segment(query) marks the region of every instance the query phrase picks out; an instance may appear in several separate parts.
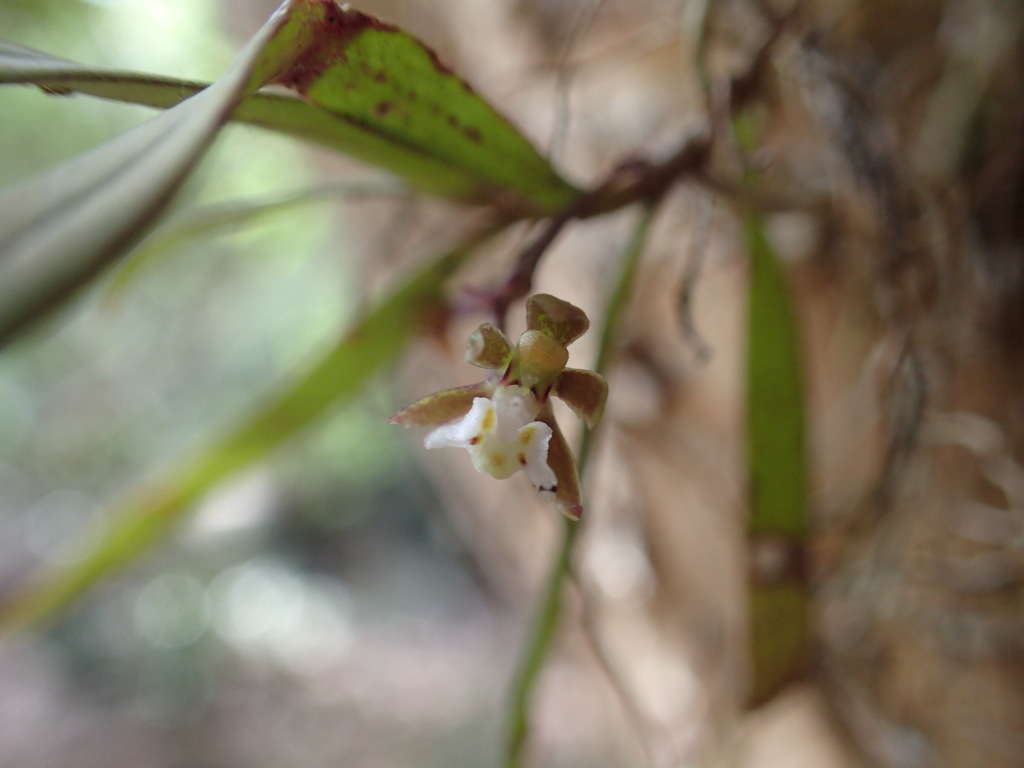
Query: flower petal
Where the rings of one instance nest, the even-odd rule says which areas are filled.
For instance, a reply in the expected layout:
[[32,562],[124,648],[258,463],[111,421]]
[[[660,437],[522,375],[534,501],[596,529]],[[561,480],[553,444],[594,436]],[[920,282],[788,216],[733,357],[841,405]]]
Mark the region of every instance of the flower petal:
[[600,374],[587,370],[566,368],[559,375],[555,381],[552,393],[561,399],[592,429],[602,416],[608,392],[607,382]]
[[475,366],[492,370],[502,370],[506,369],[513,356],[513,346],[501,330],[489,323],[482,323],[473,333],[467,342],[466,361]]
[[557,479],[555,474],[548,464],[548,450],[552,432],[551,427],[542,422],[538,421],[529,424],[519,430],[517,441],[520,447],[518,454],[518,459],[529,479],[539,491],[553,493],[557,486]]
[[539,408],[536,398],[530,390],[524,387],[512,385],[499,386],[495,388],[492,399],[496,408],[497,422],[496,436],[503,441],[510,442],[515,440],[520,429],[536,419]]
[[557,508],[570,519],[579,520],[583,512],[579,477],[574,456],[552,413],[549,404],[538,418],[552,428],[552,433],[548,448],[547,462],[557,479],[557,484],[553,494],[542,491],[542,495],[552,498]]
[[475,468],[480,472],[491,476],[497,479],[507,479],[524,467],[520,463],[514,445],[497,439],[493,437],[486,438],[480,443],[469,448],[469,452]]
[[389,418],[389,422],[408,427],[412,426],[420,427],[441,425],[463,416],[470,410],[476,398],[489,396],[493,386],[489,381],[475,384],[442,391],[428,396],[405,408]]
[[458,422],[439,427],[425,437],[425,447],[429,449],[448,447],[470,448],[479,444],[495,430],[497,419],[494,405],[490,399],[477,396],[465,417]]

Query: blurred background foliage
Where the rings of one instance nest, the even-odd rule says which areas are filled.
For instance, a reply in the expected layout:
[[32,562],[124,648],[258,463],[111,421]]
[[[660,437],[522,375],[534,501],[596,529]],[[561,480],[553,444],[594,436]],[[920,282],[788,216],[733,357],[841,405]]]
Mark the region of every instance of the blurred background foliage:
[[[401,715],[387,709],[396,696],[421,718],[428,692],[414,648],[395,639],[414,634],[429,646],[431,626],[447,614],[463,616],[480,596],[425,510],[433,496],[383,421],[391,402],[379,388],[362,405],[333,415],[276,462],[255,469],[204,505],[182,535],[141,567],[89,595],[37,642],[10,640],[0,663],[0,762],[13,765],[235,765],[319,764],[329,759],[375,765],[374,750],[386,751],[380,723]],[[109,277],[40,329],[4,351],[0,367],[0,583],[7,591],[34,570],[68,563],[82,534],[101,529],[110,499],[234,423],[280,379],[334,340],[360,302],[345,211],[329,196],[208,237],[190,239],[142,266],[122,289],[110,290]],[[208,0],[140,3],[36,0],[0,3],[3,37],[95,65],[206,79],[219,77],[240,45],[225,37],[221,6]],[[118,133],[152,115],[152,111],[82,98],[44,98],[33,88],[0,89],[0,184],[11,184]],[[307,189],[324,178],[313,157],[295,142],[243,126],[228,128],[175,206],[180,210],[226,201],[272,197]],[[372,669],[359,661],[343,692],[320,692],[339,711],[328,730],[304,720],[301,703],[231,701],[263,676],[291,675],[315,681],[322,663],[377,647]],[[437,755],[417,764],[451,765],[442,743],[485,743],[457,718],[448,732],[440,727],[420,735]],[[415,735],[389,745],[395,759],[419,753]],[[274,745],[245,744],[252,729],[273,728]],[[350,711],[349,693],[380,708],[382,713]],[[236,710],[251,707],[263,713],[264,724]],[[253,12],[246,35],[262,20]],[[443,707],[430,715],[448,723]]]
[[[538,766],[688,765],[961,767],[1022,765],[1024,415],[1019,388],[1024,317],[1023,11],[1013,0],[807,0],[777,48],[749,116],[758,133],[750,158],[759,180],[747,191],[725,128],[709,175],[671,195],[655,225],[621,334],[606,422],[591,471],[593,506],[580,542],[560,638],[534,698]],[[129,571],[103,583],[48,629],[8,640],[0,657],[0,763],[22,766],[478,766],[493,764],[504,700],[529,610],[556,543],[558,525],[521,484],[481,482],[461,456],[412,457],[382,418],[399,401],[478,377],[458,361],[463,338],[480,318],[455,314],[449,336],[418,345],[398,372],[205,501],[179,533]],[[377,289],[466,223],[463,210],[422,201],[336,203],[322,198],[219,234],[187,241],[146,262],[116,291],[111,276],[0,355],[0,593],[9,594],[32,573],[76,558],[66,547],[102,525],[108,501],[233,423],[278,382],[332,342]],[[579,180],[592,180],[635,153],[658,157],[704,114],[700,76],[734,75],[769,31],[761,5],[783,13],[791,3],[681,0],[469,0],[444,3],[380,0],[360,5],[423,37]],[[749,258],[740,223],[755,208],[796,297],[806,370],[813,575],[814,685],[798,685],[753,717],[741,714],[749,679],[746,613],[748,562],[769,550],[749,552],[742,388]],[[277,2],[12,0],[0,2],[2,36],[79,62],[213,80]],[[31,88],[0,87],[0,185],[20,180],[139,122],[149,111],[81,98],[45,98]],[[284,194],[354,173],[351,164],[237,125],[224,132],[176,208]],[[633,222],[621,214],[571,228],[543,263],[536,285],[577,303],[596,321]],[[518,231],[456,282],[480,287],[508,273]],[[593,339],[574,345],[572,365],[590,365]]]

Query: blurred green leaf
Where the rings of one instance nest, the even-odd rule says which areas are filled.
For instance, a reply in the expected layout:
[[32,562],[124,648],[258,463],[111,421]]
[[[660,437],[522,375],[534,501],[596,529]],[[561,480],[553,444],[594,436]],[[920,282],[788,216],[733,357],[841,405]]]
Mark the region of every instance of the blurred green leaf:
[[778,550],[784,559],[795,555],[800,561],[782,564],[782,573],[766,581],[755,577],[750,598],[750,628],[754,667],[753,704],[761,703],[771,697],[805,665],[808,646],[808,592],[802,560],[808,532],[807,461],[802,361],[797,317],[785,273],[766,236],[762,216],[748,212],[745,224],[751,271],[748,305],[747,378],[746,384],[748,457],[751,487],[751,510],[749,525],[754,551],[763,545]]
[[752,511],[749,528],[754,535],[765,533],[801,540],[807,531],[807,493],[803,379],[799,333],[791,293],[777,256],[766,239],[763,222],[758,215],[750,214],[747,223],[747,239],[750,252],[752,276],[748,308],[747,392],[748,450],[752,480]]
[[[353,401],[372,377],[394,361],[423,323],[423,316],[443,303],[443,285],[454,272],[494,230],[491,229],[442,255],[409,279],[355,323],[345,336],[304,374],[267,401],[244,422],[211,445],[187,458],[120,504],[98,536],[101,543],[76,564],[44,575],[33,585],[0,606],[0,631],[11,632],[53,615],[110,572],[131,562],[168,534],[198,500],[220,482],[255,462],[324,415],[329,408]],[[97,536],[85,536],[84,541],[97,541]]]
[[[208,89],[144,124],[33,179],[7,190],[0,198],[0,346],[7,342],[27,325],[49,311],[129,249],[151,229],[243,97],[292,67],[295,51],[306,48],[311,8],[308,2],[288,0],[249,43],[225,76]],[[20,62],[30,70],[39,63],[30,55]],[[18,60],[4,59],[4,67],[18,69]]]
[[805,668],[810,647],[808,630],[810,598],[804,585],[794,582],[784,582],[779,584],[757,585],[751,590],[749,612],[752,655],[755,675],[749,701],[754,707],[767,702],[787,684],[797,679]]
[[144,265],[165,252],[199,237],[210,236],[254,223],[263,217],[302,205],[338,198],[355,199],[394,197],[408,195],[408,189],[392,180],[379,180],[328,182],[287,193],[256,199],[229,201],[188,210],[170,219],[153,232],[121,261],[106,287],[106,298],[115,298],[126,288]]
[[[514,126],[439,61],[433,52],[413,36],[355,10],[342,9],[331,0],[305,0],[310,11],[312,39],[297,55],[294,66],[277,79],[304,97],[262,92],[245,99],[232,118],[330,147],[403,176],[421,191],[469,202],[490,204],[516,215],[550,215],[567,206],[577,194]],[[166,108],[203,89],[205,84],[140,74],[95,70],[10,43],[0,43],[0,82],[33,83],[53,93],[77,92],[115,100]]]

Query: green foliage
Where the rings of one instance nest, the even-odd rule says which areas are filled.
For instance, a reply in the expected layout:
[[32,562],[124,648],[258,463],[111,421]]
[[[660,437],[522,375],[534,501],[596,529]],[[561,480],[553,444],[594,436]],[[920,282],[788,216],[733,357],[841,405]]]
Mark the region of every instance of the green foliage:
[[[412,36],[354,11],[342,10],[329,0],[288,0],[254,38],[225,77],[209,88],[165,79],[96,71],[13,44],[0,44],[0,81],[35,84],[57,94],[75,91],[169,109],[165,113],[118,138],[6,193],[0,203],[0,343],[8,340],[129,251],[155,223],[225,123],[232,117],[333,146],[402,174],[423,189],[476,202],[500,203],[504,221],[526,213],[555,212],[576,194],[514,128]],[[52,614],[109,571],[132,560],[163,535],[213,485],[254,462],[337,403],[353,399],[370,377],[394,360],[417,329],[424,307],[440,301],[443,283],[481,240],[477,238],[445,255],[374,308],[303,378],[282,390],[238,428],[169,471],[163,479],[136,493],[124,504],[96,550],[77,565],[50,575],[6,606],[2,621],[10,628]],[[167,230],[151,244],[151,249],[281,204],[273,202],[257,208],[223,212]],[[270,81],[287,82],[306,98],[251,94]]]
[[[150,229],[204,154],[239,100],[272,78],[290,59],[288,26],[299,21],[300,13],[275,15],[249,44],[228,73],[214,86],[166,113],[89,152],[7,191],[0,199],[0,345],[67,298],[70,293],[87,282],[134,245]],[[28,56],[23,68],[31,71],[35,62]]]
[[751,638],[750,643],[754,672],[754,678],[749,700],[753,707],[765,703],[805,671],[810,641],[808,629],[810,601],[805,587],[800,583],[789,581],[778,584],[758,585],[751,590],[749,612]]
[[[233,430],[178,463],[118,506],[97,547],[78,562],[46,575],[0,609],[0,628],[13,629],[48,618],[113,570],[132,561],[165,536],[195,503],[220,482],[252,465],[336,406],[352,402],[371,380],[395,361],[431,311],[443,310],[445,283],[487,237],[523,217],[552,217],[552,223],[520,273],[510,279],[505,298],[524,296],[539,258],[566,221],[641,202],[648,204],[623,257],[623,270],[608,304],[596,370],[606,368],[658,201],[677,179],[709,158],[710,141],[686,144],[663,166],[637,164],[584,194],[565,181],[520,132],[414,36],[329,0],[288,0],[251,41],[225,76],[213,84],[90,68],[15,44],[0,42],[0,82],[33,84],[53,94],[79,93],[167,110],[134,130],[0,196],[0,347],[134,249],[156,225],[223,127],[234,120],[338,150],[400,176],[418,191],[490,208],[492,226],[435,260],[372,307],[303,376],[287,384]],[[751,532],[803,547],[807,533],[807,465],[799,335],[785,276],[756,213],[745,216],[751,260],[746,397],[751,488]],[[562,398],[592,428],[601,416],[608,388],[600,374],[566,368],[568,345],[590,325],[581,310],[542,293],[527,302],[527,328],[514,349],[496,325],[483,324],[471,341],[469,360]],[[800,574],[785,572],[783,582],[754,583],[750,614],[755,648],[756,696],[765,697],[791,676],[806,654],[808,596]],[[578,528],[568,525],[514,691],[509,724],[509,765],[519,765],[529,731],[528,700],[555,631]],[[178,242],[297,202],[283,199],[196,216],[157,232],[133,262]],[[573,521],[582,513],[582,488],[573,455],[548,406],[537,418],[553,430],[547,461],[558,477],[556,502]],[[463,414],[480,390],[463,387],[416,403],[395,420],[421,426]],[[579,453],[581,469],[587,463],[591,437],[587,431]],[[266,85],[283,85],[294,94],[260,91]]]
[[807,458],[805,437],[802,369],[797,322],[791,293],[777,256],[766,239],[762,217],[749,213],[746,226],[752,276],[748,308],[747,398],[748,440],[751,480],[751,505],[750,530],[754,535],[772,534],[799,539],[807,532],[806,485]]
[[[549,215],[568,205],[577,194],[519,132],[467,84],[444,67],[427,47],[410,35],[357,12],[336,10],[332,3],[302,2],[312,16],[306,23],[318,25],[313,38],[295,50],[295,68],[278,74],[277,80],[292,87],[306,98],[273,93],[255,93],[243,100],[230,118],[332,148],[402,176],[420,191],[477,204],[489,203],[517,215]],[[171,108],[204,89],[207,84],[150,75],[93,69],[15,44],[0,41],[0,82],[34,84],[56,93],[74,92],[151,107]],[[327,23],[326,14],[335,14],[335,21]]]
[[[766,236],[762,216],[749,212],[745,222],[751,272],[748,305],[746,405],[747,409],[747,441],[750,484],[750,515],[748,525],[755,550],[762,546],[777,548],[784,559],[778,573],[754,573],[749,614],[754,671],[751,701],[759,704],[772,696],[804,667],[808,642],[808,588],[804,582],[803,561],[808,530],[807,485],[808,461],[804,421],[803,372],[797,317],[784,271]],[[794,556],[798,562],[786,562]]]
[[220,482],[252,464],[322,416],[330,408],[352,401],[362,392],[369,380],[392,362],[416,332],[423,314],[442,302],[444,284],[487,235],[482,235],[439,257],[407,281],[358,320],[340,342],[309,368],[305,375],[281,389],[235,429],[167,471],[164,476],[134,493],[113,515],[114,520],[99,533],[99,545],[80,562],[46,576],[41,581],[5,604],[0,614],[0,627],[9,631],[51,616],[112,570],[129,563],[168,533],[202,496]]
[[[77,91],[169,108],[165,114],[81,157],[8,191],[0,200],[0,345],[53,307],[136,244],[155,222],[233,113],[239,119],[326,143],[403,175],[427,191],[499,206],[508,217],[556,212],[577,194],[513,126],[439,62],[432,52],[412,36],[355,11],[341,9],[331,0],[289,0],[255,37],[226,76],[211,87],[140,76],[98,72],[13,44],[0,45],[0,82],[32,83],[56,93]],[[273,80],[294,87],[305,99],[276,96],[244,98]]]
[[428,47],[406,32],[354,10],[337,8],[331,3],[323,3],[318,44],[305,53],[279,80],[339,121],[366,128],[389,144],[441,163],[447,169],[462,171],[472,182],[467,199],[533,214],[555,213],[572,201],[577,191],[564,182],[532,145],[503,117],[460,78],[449,70]]
[[380,198],[407,194],[401,186],[384,180],[374,182],[343,182],[323,183],[290,193],[271,195],[263,198],[228,201],[188,210],[168,220],[125,256],[106,285],[108,297],[116,297],[130,285],[134,277],[151,261],[197,239],[211,237],[258,223],[264,218],[304,205],[338,199]]

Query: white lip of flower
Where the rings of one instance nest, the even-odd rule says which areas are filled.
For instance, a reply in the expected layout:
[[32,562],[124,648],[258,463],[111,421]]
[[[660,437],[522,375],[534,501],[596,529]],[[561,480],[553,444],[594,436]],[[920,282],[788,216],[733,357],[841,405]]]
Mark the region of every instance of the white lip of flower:
[[523,469],[536,488],[543,492],[553,492],[557,484],[557,479],[547,460],[549,443],[552,435],[552,427],[535,419],[541,408],[531,390],[515,385],[498,385],[490,398],[476,397],[469,412],[458,422],[439,427],[425,437],[425,448],[459,447],[468,449],[476,470],[502,480]]

